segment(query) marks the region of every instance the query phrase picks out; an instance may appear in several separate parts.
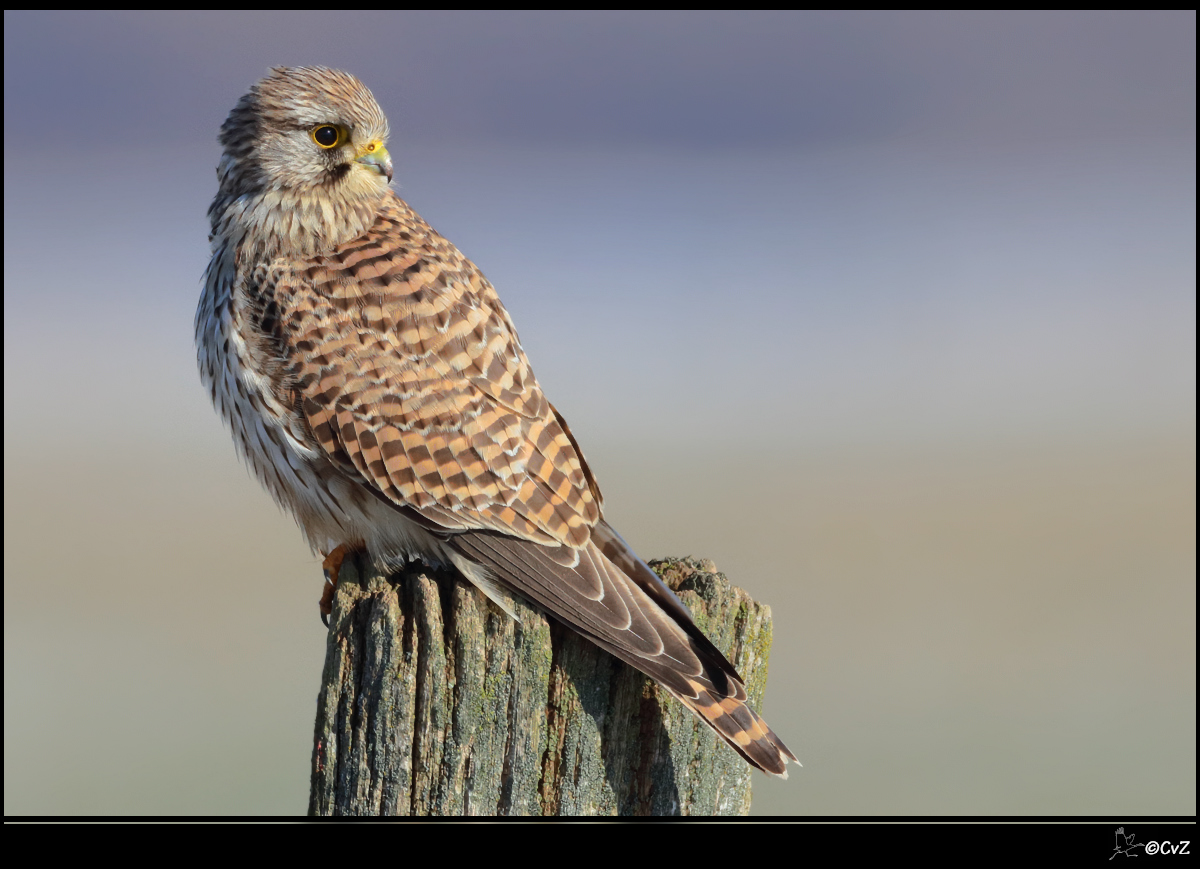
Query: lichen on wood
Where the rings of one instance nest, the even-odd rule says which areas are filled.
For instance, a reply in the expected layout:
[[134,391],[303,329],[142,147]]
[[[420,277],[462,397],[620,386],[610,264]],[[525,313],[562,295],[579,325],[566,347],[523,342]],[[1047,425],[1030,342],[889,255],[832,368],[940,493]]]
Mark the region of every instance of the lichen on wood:
[[[452,574],[414,564],[397,576],[384,577],[349,558],[343,565],[331,620],[315,730],[309,812],[314,815],[737,815],[749,812],[751,769],[706,726],[654,682],[522,601],[516,600],[517,622]],[[650,563],[693,612],[697,623],[745,677],[752,706],[761,709],[771,637],[771,610],[732,585],[710,562],[687,558]]]

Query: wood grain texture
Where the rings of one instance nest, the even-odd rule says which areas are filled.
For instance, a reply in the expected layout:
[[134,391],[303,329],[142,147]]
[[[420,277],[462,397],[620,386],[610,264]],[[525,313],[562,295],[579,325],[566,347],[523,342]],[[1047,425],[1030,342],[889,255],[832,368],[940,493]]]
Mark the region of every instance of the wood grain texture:
[[[518,623],[452,575],[417,566],[387,579],[361,560],[344,564],[329,633],[315,732],[309,813],[323,815],[735,815],[749,813],[752,770],[731,748],[651,680],[518,600]],[[761,708],[771,637],[771,610],[732,585],[707,560],[671,559],[651,564],[692,611],[697,623],[746,678],[751,705]]]

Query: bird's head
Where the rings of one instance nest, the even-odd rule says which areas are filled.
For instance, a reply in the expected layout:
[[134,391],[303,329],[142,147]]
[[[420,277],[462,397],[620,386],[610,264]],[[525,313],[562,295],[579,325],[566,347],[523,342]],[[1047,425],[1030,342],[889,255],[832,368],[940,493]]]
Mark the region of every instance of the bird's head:
[[215,227],[230,206],[265,230],[281,232],[286,229],[271,213],[285,211],[323,241],[335,243],[350,230],[361,231],[353,216],[373,209],[386,193],[392,178],[392,162],[387,149],[388,121],[370,91],[352,74],[320,67],[275,68],[241,98],[224,123],[218,137],[224,151],[218,168],[219,192],[210,212]]

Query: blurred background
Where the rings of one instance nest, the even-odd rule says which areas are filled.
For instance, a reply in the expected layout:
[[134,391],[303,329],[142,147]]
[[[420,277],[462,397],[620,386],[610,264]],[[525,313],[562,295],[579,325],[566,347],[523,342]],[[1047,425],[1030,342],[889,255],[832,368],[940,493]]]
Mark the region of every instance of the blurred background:
[[502,295],[545,390],[571,423],[605,491],[608,517],[645,557],[705,556],[774,611],[776,632],[764,715],[805,764],[786,782],[755,776],[757,814],[1195,814],[1195,14],[483,13],[122,14],[4,13],[5,814],[293,814],[306,810],[313,716],[326,636],[316,616],[322,573],[293,524],[246,473],[197,379],[191,324],[208,255],[205,210],[215,190],[216,131],[235,101],[272,65],[328,65],[358,74],[390,116],[398,192],[485,271]]

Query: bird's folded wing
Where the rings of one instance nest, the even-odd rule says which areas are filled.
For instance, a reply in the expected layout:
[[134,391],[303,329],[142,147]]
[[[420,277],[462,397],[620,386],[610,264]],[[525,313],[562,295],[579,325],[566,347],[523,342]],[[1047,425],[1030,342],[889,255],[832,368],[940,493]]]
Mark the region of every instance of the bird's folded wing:
[[297,408],[315,446],[341,468],[398,505],[415,508],[450,530],[491,529],[548,545],[582,546],[600,517],[600,493],[568,429],[540,390],[508,317],[489,283],[464,256],[394,197],[367,234],[329,253],[265,277],[259,292],[280,358],[290,360],[277,388],[285,402]]

